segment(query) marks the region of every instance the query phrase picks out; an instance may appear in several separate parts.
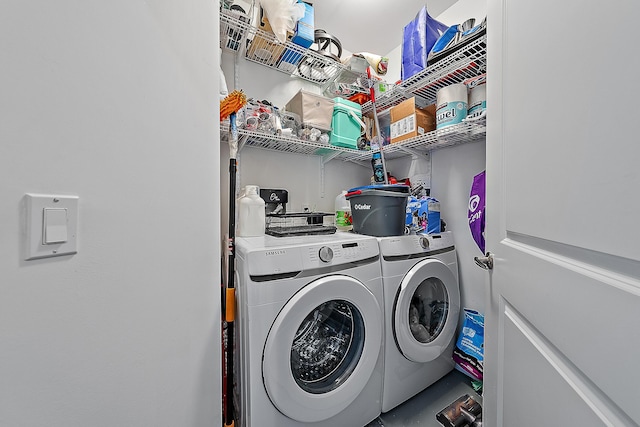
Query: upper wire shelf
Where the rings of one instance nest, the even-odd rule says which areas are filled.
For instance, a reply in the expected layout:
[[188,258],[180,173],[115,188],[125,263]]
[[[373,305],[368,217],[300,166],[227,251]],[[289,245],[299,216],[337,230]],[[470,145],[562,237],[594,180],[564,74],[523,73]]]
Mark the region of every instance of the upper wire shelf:
[[273,33],[265,31],[251,24],[247,16],[226,10],[220,10],[220,44],[223,49],[239,54],[243,52],[246,59],[283,73],[309,81],[323,86],[342,73],[345,67],[342,63],[328,56],[323,55],[313,50],[302,47],[288,40],[284,43],[279,42]]
[[[386,93],[376,99],[376,111],[383,111],[413,96],[418,97],[420,102],[426,105],[435,103],[437,91],[443,87],[462,82],[469,78],[478,76],[486,71],[486,34],[447,56],[396,86]],[[363,113],[371,112],[374,104],[370,101],[362,105]]]

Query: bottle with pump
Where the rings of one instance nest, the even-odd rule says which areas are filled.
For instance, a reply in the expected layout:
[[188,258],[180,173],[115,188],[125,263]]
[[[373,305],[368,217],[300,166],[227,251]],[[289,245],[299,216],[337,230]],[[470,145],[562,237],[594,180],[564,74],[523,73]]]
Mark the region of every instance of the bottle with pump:
[[247,185],[245,188],[245,195],[241,197],[238,203],[238,224],[237,235],[240,237],[250,237],[263,236],[265,233],[265,203],[258,193],[258,187],[254,185]]
[[350,203],[346,198],[347,191],[343,190],[335,199],[335,218],[336,228],[340,231],[348,231],[352,229],[352,223],[351,208]]

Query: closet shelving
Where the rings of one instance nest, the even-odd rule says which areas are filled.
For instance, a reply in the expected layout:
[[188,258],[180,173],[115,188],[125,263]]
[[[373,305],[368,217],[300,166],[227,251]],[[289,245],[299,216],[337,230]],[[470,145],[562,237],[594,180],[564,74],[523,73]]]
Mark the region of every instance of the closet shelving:
[[277,71],[320,85],[325,85],[347,70],[342,63],[311,49],[307,49],[289,41],[283,43],[279,42],[273,33],[265,31],[252,25],[246,16],[226,10],[220,10],[220,33],[221,47],[236,54],[243,54],[246,59]]
[[[426,105],[435,103],[437,91],[443,87],[462,82],[469,78],[478,76],[486,71],[486,34],[460,49],[447,56],[413,76],[393,87],[386,93],[376,99],[376,109],[381,112],[399,103],[410,97],[416,96],[417,102]],[[363,114],[373,110],[373,106],[370,101],[362,105]]]
[[[335,159],[361,164],[370,162],[371,156],[371,150],[357,150],[334,146],[315,141],[309,141],[242,129],[238,129],[240,149],[245,146],[273,151],[309,155],[322,156],[325,162]],[[399,158],[414,154],[423,155],[433,150],[483,139],[486,133],[486,122],[484,118],[476,121],[467,122],[426,133],[404,141],[384,146],[383,150],[386,159],[392,159]],[[229,126],[228,121],[221,124],[221,133],[229,133]]]
[[[279,43],[272,34],[255,27],[243,16],[221,9],[220,16],[221,47],[238,55],[243,55],[246,59],[276,70],[317,84],[323,89],[351,73],[343,64],[290,42]],[[438,89],[480,75],[486,71],[486,34],[399,84],[394,86],[376,100],[376,109],[381,112],[415,95],[418,106],[435,103]],[[335,159],[368,165],[371,158],[371,151],[349,149],[296,138],[239,129],[240,148],[246,146],[274,151],[319,156],[326,162]],[[432,150],[484,139],[486,134],[486,118],[436,130],[398,143],[387,145],[383,148],[387,160],[414,154],[426,154]],[[289,52],[289,58],[298,56],[299,60],[313,65],[310,70],[297,64],[283,63],[280,57],[283,52]],[[364,114],[372,112],[373,106],[370,101],[361,106]],[[221,124],[221,132],[228,133],[228,121]],[[358,76],[354,74],[353,79],[357,80]]]

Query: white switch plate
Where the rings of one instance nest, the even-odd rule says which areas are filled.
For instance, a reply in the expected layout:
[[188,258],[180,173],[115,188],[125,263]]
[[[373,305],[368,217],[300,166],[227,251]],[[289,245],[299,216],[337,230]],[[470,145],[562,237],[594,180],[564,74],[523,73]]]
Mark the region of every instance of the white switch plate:
[[[26,254],[25,259],[28,260],[74,254],[77,253],[77,230],[78,208],[78,196],[70,196],[34,194],[26,194],[26,221],[27,229]],[[59,243],[44,244],[44,229],[45,209],[65,209],[67,222],[66,227],[66,241]]]

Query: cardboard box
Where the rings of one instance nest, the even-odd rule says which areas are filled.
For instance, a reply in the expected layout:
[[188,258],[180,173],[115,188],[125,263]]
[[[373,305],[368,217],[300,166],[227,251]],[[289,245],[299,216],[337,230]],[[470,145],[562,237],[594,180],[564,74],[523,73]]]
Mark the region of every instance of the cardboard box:
[[[246,54],[247,58],[261,63],[270,66],[276,65],[286,48],[284,44],[280,43],[273,32],[270,24],[262,8],[260,9],[258,24],[259,30],[255,35],[248,48]],[[294,33],[288,32],[288,40],[292,37]]]
[[422,109],[416,108],[415,102],[415,98],[410,98],[391,108],[390,114],[391,118],[390,135],[391,133],[391,143],[396,143],[432,131],[436,129],[435,110],[435,104],[430,105]]

